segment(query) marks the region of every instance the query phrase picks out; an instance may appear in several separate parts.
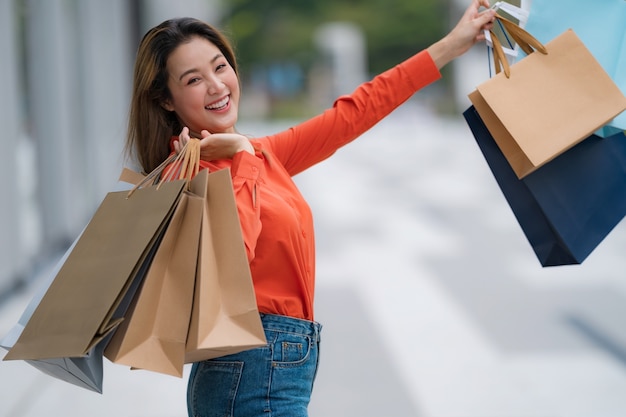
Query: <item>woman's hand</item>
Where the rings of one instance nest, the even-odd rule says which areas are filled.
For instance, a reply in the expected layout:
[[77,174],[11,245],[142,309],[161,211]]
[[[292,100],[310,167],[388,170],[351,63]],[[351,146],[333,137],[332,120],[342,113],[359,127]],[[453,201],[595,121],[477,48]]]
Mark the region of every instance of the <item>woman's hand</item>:
[[[200,138],[201,151],[200,158],[206,161],[210,161],[222,159],[232,159],[235,154],[241,151],[246,151],[252,154],[255,153],[253,146],[247,137],[236,133],[224,133],[212,134],[206,130],[201,131],[202,138]],[[189,129],[184,127],[179,136],[179,140],[174,142],[175,151],[179,153],[187,142],[191,139]]]
[[[468,51],[474,44],[485,39],[484,30],[492,27],[495,17],[495,11],[490,8],[488,0],[473,0],[471,4],[466,10],[464,14],[452,31],[442,39],[429,47],[428,50],[437,67],[440,69],[454,59]],[[481,12],[477,11],[482,6],[488,9]]]

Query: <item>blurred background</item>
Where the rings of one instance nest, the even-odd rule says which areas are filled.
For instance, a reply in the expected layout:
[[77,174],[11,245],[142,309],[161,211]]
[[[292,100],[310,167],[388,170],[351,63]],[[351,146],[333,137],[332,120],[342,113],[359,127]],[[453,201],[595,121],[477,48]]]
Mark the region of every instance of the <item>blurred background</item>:
[[[175,2],[163,0],[0,0],[1,37],[0,86],[3,97],[0,114],[5,150],[0,156],[3,178],[0,210],[3,235],[0,248],[0,294],[5,294],[28,277],[40,259],[58,251],[72,241],[116,178],[124,162],[123,147],[134,56],[139,40],[149,28],[168,18],[185,15],[201,18],[223,29],[236,45],[245,97],[240,120],[301,119],[329,106],[338,94],[350,92],[357,84],[431,44],[448,30],[452,18],[457,19],[461,8],[452,1],[431,0],[415,2],[410,0],[330,1],[183,0]],[[429,98],[444,111],[454,111],[454,77],[448,76],[433,88]]]
[[[311,416],[546,417],[626,417],[626,304],[625,257],[626,231],[621,223],[583,265],[541,269],[460,114],[470,105],[466,95],[489,76],[487,48],[479,45],[443,70],[443,79],[423,90],[346,150],[296,178],[316,214],[318,234],[318,274],[317,317],[324,325],[322,363],[311,408]],[[83,228],[106,193],[113,188],[122,167],[134,165],[123,154],[134,55],[139,41],[148,29],[166,19],[183,15],[201,18],[223,29],[233,42],[239,59],[243,92],[239,127],[242,132],[260,135],[275,132],[323,110],[339,95],[440,39],[457,22],[468,2],[461,0],[178,0],[0,0],[0,122],[4,152],[0,153],[0,231],[0,338],[17,321],[41,278]],[[52,379],[20,361],[0,363],[0,416],[25,417],[47,414],[70,416],[184,416],[184,381],[107,364],[104,395],[94,394]]]

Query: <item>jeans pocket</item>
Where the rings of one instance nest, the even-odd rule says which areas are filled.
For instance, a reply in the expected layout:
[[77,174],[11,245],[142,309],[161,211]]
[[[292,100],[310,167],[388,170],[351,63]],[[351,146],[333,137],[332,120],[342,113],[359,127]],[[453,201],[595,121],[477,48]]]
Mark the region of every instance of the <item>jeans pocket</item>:
[[317,352],[312,343],[312,338],[308,336],[285,332],[279,332],[271,345],[273,358],[272,363],[270,402],[273,415],[282,416],[298,417],[307,416],[307,408],[310,400],[311,392],[317,364]]
[[241,377],[243,368],[243,362],[227,362],[205,361],[194,364],[189,380],[188,394],[188,408],[189,416],[194,417],[218,417],[233,416],[233,411],[235,400]]
[[284,332],[278,332],[273,343],[273,366],[295,366],[300,365],[307,361],[311,352],[311,339],[309,336]]

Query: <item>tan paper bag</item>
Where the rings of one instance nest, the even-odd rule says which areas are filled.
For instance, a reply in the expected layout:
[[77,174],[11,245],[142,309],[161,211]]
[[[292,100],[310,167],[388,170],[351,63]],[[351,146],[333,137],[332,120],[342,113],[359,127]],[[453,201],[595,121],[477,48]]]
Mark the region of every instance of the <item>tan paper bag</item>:
[[205,194],[206,188],[207,172],[201,172],[191,183],[189,192],[184,193],[168,226],[164,236],[144,279],[142,286],[133,303],[106,348],[104,355],[114,363],[176,376],[182,377],[183,371],[187,333],[192,308],[199,240],[204,202],[204,195],[199,196],[194,193],[199,188]]
[[260,318],[241,231],[230,173],[228,168],[209,174],[206,208],[203,217],[194,302],[187,342],[185,363],[196,362],[235,353],[252,348],[266,345],[265,335]]
[[589,136],[617,115],[626,109],[626,98],[572,30],[568,30],[545,45],[548,54],[532,53],[510,67],[510,78],[503,71],[479,86],[468,96],[518,177],[522,178]]
[[159,189],[149,187],[136,190],[132,196],[126,191],[108,193],[78,240],[27,323],[17,341],[4,359],[41,359],[83,356],[118,325],[121,319],[113,315],[131,287],[137,284],[135,277],[141,277],[140,270],[145,264],[150,252],[154,250],[165,227],[179,201],[185,182],[176,181],[165,184]]
[[[107,342],[106,338],[93,348],[84,356],[30,360],[24,361],[44,373],[58,379],[95,392],[102,393],[103,383],[103,354],[104,346]],[[80,234],[53,268],[43,277],[43,281],[39,283],[38,289],[17,322],[0,341],[0,346],[8,351],[12,348],[30,319],[30,318],[55,278],[60,268],[74,248],[75,244],[79,239]]]

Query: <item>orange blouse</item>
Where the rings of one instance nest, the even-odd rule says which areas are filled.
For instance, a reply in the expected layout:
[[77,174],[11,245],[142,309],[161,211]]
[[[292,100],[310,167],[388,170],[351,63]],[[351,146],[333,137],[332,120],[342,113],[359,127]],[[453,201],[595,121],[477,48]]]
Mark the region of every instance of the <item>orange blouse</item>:
[[253,155],[247,152],[239,152],[231,160],[201,161],[201,166],[212,171],[230,167],[245,245],[250,265],[259,311],[310,320],[314,320],[315,252],[314,231],[311,210],[294,183],[292,177],[332,155],[336,150],[358,137],[407,100],[418,90],[440,78],[440,73],[428,53],[423,51],[360,86],[351,94],[338,98],[332,107],[319,115],[277,134],[251,140],[257,152]]

